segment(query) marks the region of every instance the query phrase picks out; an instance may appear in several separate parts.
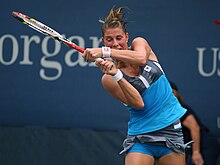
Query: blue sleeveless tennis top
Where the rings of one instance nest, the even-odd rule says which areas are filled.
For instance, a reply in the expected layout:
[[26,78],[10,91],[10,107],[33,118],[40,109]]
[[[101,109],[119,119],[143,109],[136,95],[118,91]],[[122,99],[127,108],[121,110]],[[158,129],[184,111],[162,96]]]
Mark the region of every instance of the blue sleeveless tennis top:
[[182,116],[183,116],[186,111],[180,104],[177,99],[173,94],[169,83],[161,67],[157,61],[148,60],[147,64],[141,68],[141,74],[138,76],[130,77],[123,73],[124,78],[134,86],[138,90],[142,97],[145,105],[142,109],[136,109],[129,106],[126,106],[130,112],[130,120],[128,123],[128,135],[134,135],[146,133],[155,131],[166,127],[178,120]]

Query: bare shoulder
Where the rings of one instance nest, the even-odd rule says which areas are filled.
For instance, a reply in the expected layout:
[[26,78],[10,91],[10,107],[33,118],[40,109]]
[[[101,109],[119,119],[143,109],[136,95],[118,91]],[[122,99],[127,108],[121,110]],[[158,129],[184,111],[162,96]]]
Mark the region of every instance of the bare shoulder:
[[141,37],[137,37],[133,39],[132,43],[137,42],[143,42],[147,43],[147,40],[145,38]]
[[156,61],[158,61],[157,57],[153,51],[152,50],[146,39],[142,37],[136,37],[132,42],[131,46],[131,50],[137,51],[140,52],[146,52],[146,54],[149,60],[150,59]]
[[133,40],[131,44],[131,45],[132,48],[137,47],[149,47],[149,45],[146,39],[142,37],[137,37],[134,39]]

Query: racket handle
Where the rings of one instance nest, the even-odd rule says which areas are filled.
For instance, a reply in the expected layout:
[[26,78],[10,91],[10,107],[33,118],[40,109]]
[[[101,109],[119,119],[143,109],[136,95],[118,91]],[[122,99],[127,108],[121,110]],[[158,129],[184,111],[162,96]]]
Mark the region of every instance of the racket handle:
[[81,47],[71,42],[61,41],[64,43],[70,47],[71,47],[76,50],[82,53],[84,53],[84,49]]
[[75,49],[80,52],[83,53],[84,53],[84,49],[78,46],[75,48]]
[[84,53],[84,49],[79,46],[74,44],[73,48],[82,53]]
[[[83,53],[84,53],[85,50],[82,48],[76,45],[74,45],[74,49],[75,49],[80,52]],[[95,61],[96,62],[101,60],[102,61],[104,60],[101,58],[96,58]]]

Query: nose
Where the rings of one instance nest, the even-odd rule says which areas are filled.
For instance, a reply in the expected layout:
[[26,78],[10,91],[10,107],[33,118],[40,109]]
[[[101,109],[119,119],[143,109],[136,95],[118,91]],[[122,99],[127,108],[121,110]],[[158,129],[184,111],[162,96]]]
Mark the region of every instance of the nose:
[[116,48],[117,48],[119,44],[118,43],[116,39],[114,39],[113,42],[113,47]]

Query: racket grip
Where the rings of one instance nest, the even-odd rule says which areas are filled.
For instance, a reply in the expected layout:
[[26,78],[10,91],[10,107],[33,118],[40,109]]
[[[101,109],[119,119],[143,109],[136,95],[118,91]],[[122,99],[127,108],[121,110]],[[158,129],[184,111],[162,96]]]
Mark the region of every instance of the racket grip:
[[84,53],[84,49],[79,46],[75,45],[75,49],[80,52],[83,53]]
[[62,41],[64,43],[70,47],[71,47],[76,50],[82,53],[84,53],[84,49],[81,47],[69,41],[70,42]]

